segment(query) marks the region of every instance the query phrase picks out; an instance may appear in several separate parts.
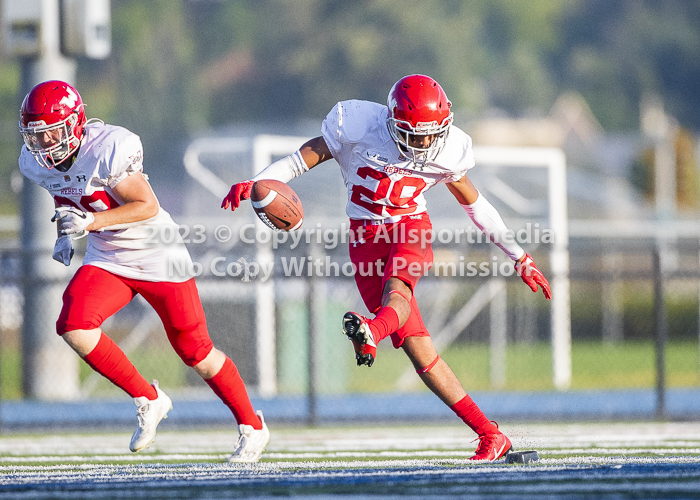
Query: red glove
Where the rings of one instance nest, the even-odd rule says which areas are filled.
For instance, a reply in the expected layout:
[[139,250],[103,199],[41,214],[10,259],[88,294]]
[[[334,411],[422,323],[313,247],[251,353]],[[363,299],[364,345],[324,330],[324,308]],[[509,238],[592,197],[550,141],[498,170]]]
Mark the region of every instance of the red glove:
[[515,262],[515,270],[522,279],[532,290],[534,292],[538,292],[538,284],[541,288],[547,300],[551,298],[550,285],[540,270],[536,266],[533,260],[529,254],[526,254],[523,260]]
[[249,199],[251,195],[251,191],[254,183],[252,180],[247,180],[233,185],[228,194],[222,201],[221,208],[227,210],[230,205],[232,212],[239,207],[242,200]]

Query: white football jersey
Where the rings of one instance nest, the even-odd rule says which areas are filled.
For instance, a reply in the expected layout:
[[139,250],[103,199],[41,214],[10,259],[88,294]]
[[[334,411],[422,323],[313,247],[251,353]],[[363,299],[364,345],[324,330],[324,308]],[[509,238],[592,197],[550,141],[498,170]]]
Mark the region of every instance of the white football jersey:
[[[139,137],[126,129],[98,122],[91,122],[84,128],[85,134],[75,161],[67,172],[45,168],[38,163],[26,147],[22,147],[19,162],[20,170],[24,176],[48,190],[58,206],[71,206],[83,211],[96,212],[108,210],[121,205],[112,190],[121,181],[130,175],[142,171],[142,145]],[[88,233],[86,253],[83,264],[102,268],[117,275],[140,280],[154,281],[182,282],[191,278],[192,261],[179,233],[179,228],[166,211],[159,207],[159,214],[147,220],[115,226]]]
[[463,177],[475,164],[471,138],[459,128],[452,126],[443,149],[433,162],[428,162],[424,165],[417,165],[402,156],[387,127],[388,110],[386,106],[371,102],[358,100],[338,102],[325,119],[322,126],[322,135],[333,156],[339,164],[348,193],[347,214],[351,219],[365,219],[378,220],[422,213],[426,211],[424,192],[437,184],[456,181]]

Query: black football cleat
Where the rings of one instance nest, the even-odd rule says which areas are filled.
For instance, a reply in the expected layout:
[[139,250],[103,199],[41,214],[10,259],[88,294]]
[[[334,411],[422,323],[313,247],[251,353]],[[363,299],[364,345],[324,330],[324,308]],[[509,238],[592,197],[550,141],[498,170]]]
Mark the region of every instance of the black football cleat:
[[372,333],[367,322],[367,319],[353,312],[346,312],[342,321],[342,331],[351,341],[353,345],[358,366],[366,365],[371,367],[376,357],[376,344]]

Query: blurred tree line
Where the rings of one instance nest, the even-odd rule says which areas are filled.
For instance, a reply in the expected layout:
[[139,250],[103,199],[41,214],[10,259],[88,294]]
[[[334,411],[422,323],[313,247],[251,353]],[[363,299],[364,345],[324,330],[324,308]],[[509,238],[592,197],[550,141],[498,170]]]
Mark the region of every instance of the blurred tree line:
[[[421,1],[375,0],[112,0],[113,55],[106,61],[79,60],[77,86],[87,104],[87,115],[130,128],[142,137],[150,171],[182,172],[182,153],[188,139],[208,129],[235,123],[287,124],[304,119],[320,120],[339,99],[358,98],[384,102],[391,85],[404,74],[427,73],[440,81],[461,117],[477,117],[492,109],[513,116],[546,115],[557,97],[566,90],[580,92],[606,130],[638,129],[640,97],[648,92],[658,93],[681,125],[696,132],[700,125],[700,0],[427,0]],[[18,153],[17,112],[21,103],[18,61],[0,55],[0,213],[14,210],[10,181]]]

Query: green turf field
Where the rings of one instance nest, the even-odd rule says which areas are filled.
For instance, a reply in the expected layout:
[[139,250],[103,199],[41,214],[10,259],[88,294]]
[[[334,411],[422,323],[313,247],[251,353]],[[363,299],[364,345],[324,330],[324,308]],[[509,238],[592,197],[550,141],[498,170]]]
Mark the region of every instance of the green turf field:
[[[625,342],[618,345],[606,345],[599,342],[575,342],[572,346],[572,389],[613,389],[653,387],[656,379],[654,343],[650,342]],[[506,356],[507,369],[505,390],[524,391],[553,390],[552,376],[551,346],[547,343],[509,345]],[[489,347],[483,344],[457,344],[452,346],[442,355],[465,387],[472,391],[493,390],[489,377]],[[351,391],[388,391],[395,390],[396,379],[409,367],[403,352],[384,347],[378,354],[382,362],[375,363],[371,370],[357,370],[353,372]],[[667,383],[669,387],[696,387],[700,385],[700,364],[698,342],[669,342],[666,353]],[[425,390],[420,385],[416,385],[417,389]]]
[[[616,389],[653,387],[656,379],[654,344],[649,342],[626,342],[612,346],[596,342],[575,342],[572,347],[572,389]],[[551,346],[547,343],[509,345],[507,352],[507,369],[505,390],[523,391],[553,390],[551,371]],[[387,344],[380,347],[377,361],[371,370],[355,368],[351,356],[342,357],[348,365],[343,371],[343,392],[391,392],[397,390],[397,383],[403,373],[412,368],[402,351],[393,349]],[[472,391],[492,390],[489,375],[489,347],[483,344],[455,344],[442,354],[466,388]],[[182,387],[186,382],[186,368],[168,347],[156,350],[140,349],[130,356],[147,378],[157,378],[164,387]],[[668,343],[666,358],[668,387],[700,387],[700,364],[698,343],[690,341]],[[20,360],[18,350],[5,350],[0,357],[0,389],[4,399],[20,398]],[[307,386],[303,378],[307,373],[305,359],[300,359],[299,377],[281,384],[294,392],[302,392]],[[120,393],[106,382],[100,382],[99,391],[102,396]],[[84,379],[92,373],[86,364],[81,364],[81,375]],[[426,390],[422,385],[417,384],[410,389]]]

